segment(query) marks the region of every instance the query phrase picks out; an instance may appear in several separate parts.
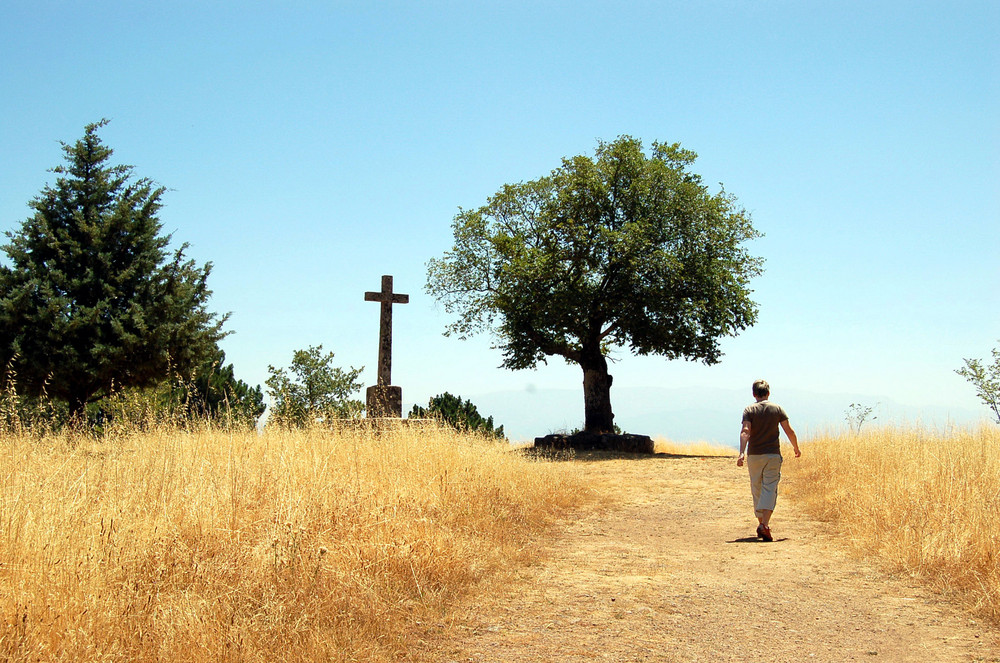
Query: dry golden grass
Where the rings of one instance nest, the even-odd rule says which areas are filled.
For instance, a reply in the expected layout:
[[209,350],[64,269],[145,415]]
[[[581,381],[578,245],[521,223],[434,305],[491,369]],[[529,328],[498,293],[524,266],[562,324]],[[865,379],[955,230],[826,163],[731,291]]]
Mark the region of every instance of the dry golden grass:
[[861,554],[885,562],[892,570],[913,575],[946,592],[954,592],[970,603],[977,613],[1000,623],[1000,428],[984,426],[977,429],[956,431],[946,435],[914,430],[893,429],[873,430],[858,435],[826,436],[804,444],[802,458],[786,465],[792,495],[833,526]]
[[438,429],[399,429],[376,436],[371,430],[229,431],[207,428],[200,430],[160,429],[118,432],[100,440],[70,435],[0,434],[0,659],[11,661],[311,661],[378,661],[398,658],[419,620],[441,617],[449,603],[477,583],[501,582],[500,570],[530,556],[530,536],[587,494],[568,465],[531,461],[502,444]]
[[730,456],[736,457],[737,453],[735,449],[703,441],[679,443],[668,440],[664,438],[654,438],[654,453],[690,456],[723,457]]

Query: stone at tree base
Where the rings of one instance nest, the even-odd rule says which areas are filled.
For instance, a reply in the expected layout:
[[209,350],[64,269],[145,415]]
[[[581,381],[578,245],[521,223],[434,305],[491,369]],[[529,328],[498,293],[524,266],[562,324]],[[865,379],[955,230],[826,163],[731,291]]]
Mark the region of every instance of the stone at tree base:
[[553,434],[535,438],[534,443],[535,448],[553,449],[596,450],[602,450],[654,454],[654,442],[649,436],[632,434],[601,434],[581,432],[571,435]]

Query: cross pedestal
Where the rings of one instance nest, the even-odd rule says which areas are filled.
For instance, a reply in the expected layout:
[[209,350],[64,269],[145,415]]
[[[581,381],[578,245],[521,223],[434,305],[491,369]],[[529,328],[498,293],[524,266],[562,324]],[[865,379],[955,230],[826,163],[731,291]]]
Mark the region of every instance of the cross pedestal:
[[389,275],[383,275],[381,282],[382,287],[380,292],[365,292],[365,301],[381,302],[380,319],[380,334],[378,362],[377,384],[368,388],[366,395],[366,408],[368,418],[387,417],[402,418],[402,396],[401,387],[391,385],[392,308],[392,304],[404,304],[409,302],[409,295],[392,293],[393,277]]
[[400,386],[383,386],[375,385],[367,388],[366,393],[366,410],[368,418],[402,418],[402,391]]

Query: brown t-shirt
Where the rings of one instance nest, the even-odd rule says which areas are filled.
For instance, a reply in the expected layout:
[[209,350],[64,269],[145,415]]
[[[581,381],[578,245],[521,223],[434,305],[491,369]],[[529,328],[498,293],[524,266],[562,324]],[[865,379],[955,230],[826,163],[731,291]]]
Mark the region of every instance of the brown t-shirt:
[[750,421],[750,435],[747,448],[747,455],[780,454],[779,433],[779,424],[789,418],[781,406],[764,400],[745,407],[743,414],[743,422]]

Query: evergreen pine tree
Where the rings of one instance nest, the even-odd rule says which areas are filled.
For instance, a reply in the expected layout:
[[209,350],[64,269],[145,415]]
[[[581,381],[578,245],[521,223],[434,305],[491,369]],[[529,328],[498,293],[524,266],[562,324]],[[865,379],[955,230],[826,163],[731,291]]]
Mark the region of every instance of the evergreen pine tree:
[[109,164],[112,152],[96,134],[107,120],[86,126],[84,137],[73,144],[62,143],[67,165],[52,169],[60,177],[29,204],[35,210],[18,231],[5,233],[11,242],[2,248],[12,265],[0,267],[0,358],[18,389],[30,395],[42,394],[66,400],[73,415],[81,416],[87,403],[97,400],[119,387],[154,385],[171,375],[188,374],[214,356],[227,317],[208,312],[210,262],[201,267],[184,258],[185,244],[171,255],[167,250],[171,236],[162,234],[157,216],[165,189],[147,178],[134,179],[132,166]]
[[253,387],[235,377],[233,364],[225,365],[225,353],[220,349],[214,357],[198,369],[191,380],[175,387],[179,399],[192,415],[221,420],[229,420],[239,425],[254,426],[266,408],[263,392],[260,386]]
[[432,418],[438,418],[458,430],[475,432],[505,440],[504,425],[494,428],[493,416],[485,418],[479,413],[477,407],[469,400],[464,400],[459,396],[445,392],[430,399],[427,409],[414,404],[408,416],[415,419]]

